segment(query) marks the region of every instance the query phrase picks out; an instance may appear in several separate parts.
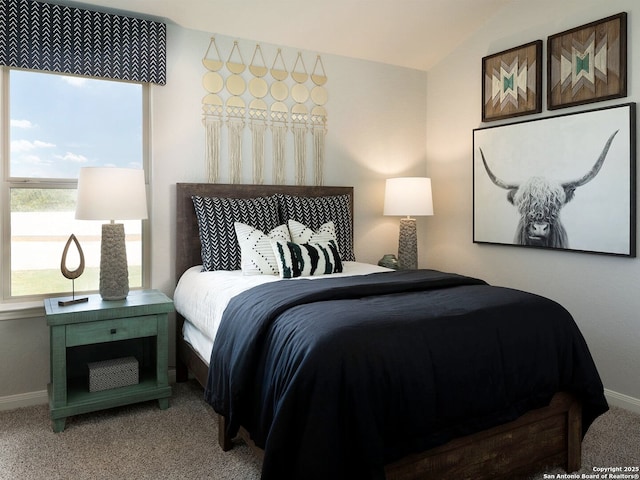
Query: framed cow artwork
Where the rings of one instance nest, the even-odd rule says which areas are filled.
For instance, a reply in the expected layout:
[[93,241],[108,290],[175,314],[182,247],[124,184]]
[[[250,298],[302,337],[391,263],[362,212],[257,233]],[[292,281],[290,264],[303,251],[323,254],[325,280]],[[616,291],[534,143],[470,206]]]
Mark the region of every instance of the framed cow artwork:
[[635,102],[620,105],[492,127],[478,128],[473,131],[473,242],[635,257],[636,253],[636,237]]

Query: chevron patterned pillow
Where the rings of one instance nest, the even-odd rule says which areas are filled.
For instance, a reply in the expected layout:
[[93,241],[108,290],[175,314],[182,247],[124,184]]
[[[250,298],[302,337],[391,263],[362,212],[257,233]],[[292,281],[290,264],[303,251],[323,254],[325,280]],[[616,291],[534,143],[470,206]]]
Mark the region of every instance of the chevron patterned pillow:
[[261,197],[246,199],[237,199],[217,197],[208,197],[192,196],[198,222],[203,270],[207,271],[216,270],[237,270],[241,268],[241,252],[234,226],[234,222],[240,222],[263,231],[270,231],[279,226],[277,204],[273,197]]
[[279,269],[277,261],[271,245],[271,240],[280,240],[286,242],[291,241],[288,227],[285,225],[281,225],[265,234],[260,230],[239,222],[235,222],[234,225],[241,252],[241,267],[244,275],[258,275],[262,274],[273,275],[279,275]]
[[335,273],[339,273],[343,271],[343,266],[339,256],[338,249],[334,241],[299,244],[277,240],[273,240],[271,243],[278,265],[280,274],[280,278],[293,278],[303,276],[314,276]]
[[349,195],[310,197],[302,197],[276,193],[281,223],[286,223],[290,220],[294,220],[305,225],[313,230],[317,230],[324,224],[330,221],[334,222],[338,247],[342,261],[356,261],[353,249],[353,230]]

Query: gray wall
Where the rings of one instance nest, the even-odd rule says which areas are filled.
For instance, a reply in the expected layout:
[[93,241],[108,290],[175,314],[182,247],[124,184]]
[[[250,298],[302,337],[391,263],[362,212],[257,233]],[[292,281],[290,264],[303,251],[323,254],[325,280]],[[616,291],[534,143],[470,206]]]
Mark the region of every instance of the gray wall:
[[[640,321],[638,314],[640,303],[637,286],[640,275],[640,260],[570,252],[546,251],[472,243],[472,130],[481,125],[481,58],[538,39],[543,40],[543,86],[546,93],[546,42],[547,36],[624,11],[628,12],[628,98],[548,112],[544,96],[542,114],[519,118],[514,121],[631,102],[639,100],[638,81],[640,77],[636,36],[640,29],[640,4],[632,0],[613,0],[605,2],[598,0],[539,0],[534,2],[515,0],[496,15],[479,31],[428,73],[427,118],[427,165],[434,187],[434,201],[440,210],[429,225],[426,248],[429,263],[438,268],[482,277],[492,283],[535,292],[557,300],[573,314],[589,345],[611,401],[640,411]],[[503,121],[485,125],[510,123]],[[597,218],[593,227],[598,229]]]

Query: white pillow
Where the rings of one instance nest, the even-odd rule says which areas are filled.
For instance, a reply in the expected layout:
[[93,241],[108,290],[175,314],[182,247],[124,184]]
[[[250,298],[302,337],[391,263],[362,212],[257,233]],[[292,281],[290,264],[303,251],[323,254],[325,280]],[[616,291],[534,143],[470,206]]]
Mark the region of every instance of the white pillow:
[[343,267],[335,241],[306,243],[300,244],[278,240],[273,240],[271,243],[278,265],[280,274],[280,278],[292,278],[304,276],[312,276],[343,272]]
[[316,231],[297,221],[293,220],[289,220],[287,225],[289,230],[292,242],[298,244],[304,244],[309,243],[334,241],[337,247],[338,244],[334,221],[330,221],[321,225]]
[[280,218],[287,220],[291,219],[302,223],[313,229],[317,228],[324,223],[330,221],[334,222],[337,239],[342,261],[356,261],[353,249],[353,230],[351,210],[351,199],[349,195],[341,195],[310,197],[296,196],[285,194],[275,194],[274,196],[277,200]]
[[266,234],[260,230],[239,222],[234,222],[234,226],[241,252],[241,268],[244,275],[258,275],[262,274],[273,275],[279,274],[279,268],[271,244],[272,240],[290,241],[289,231],[286,224],[281,225],[275,228]]

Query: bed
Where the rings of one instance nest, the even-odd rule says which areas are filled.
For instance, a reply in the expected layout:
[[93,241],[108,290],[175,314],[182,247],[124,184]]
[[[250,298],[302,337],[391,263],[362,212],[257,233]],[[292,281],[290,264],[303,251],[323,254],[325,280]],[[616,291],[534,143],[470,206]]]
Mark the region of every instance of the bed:
[[[435,271],[383,272],[373,269],[370,274],[307,281],[257,282],[253,288],[229,299],[213,347],[198,348],[188,333],[192,323],[177,306],[176,336],[177,378],[183,382],[190,371],[205,390],[205,395],[218,414],[220,448],[228,450],[236,433],[263,458],[263,478],[376,478],[399,479],[436,478],[512,478],[545,468],[560,466],[570,472],[581,468],[581,440],[592,420],[608,409],[601,382],[583,338],[567,312],[552,301],[514,290],[492,287],[477,279]],[[176,281],[200,271],[204,255],[193,198],[250,199],[280,195],[307,198],[346,198],[350,223],[353,215],[353,189],[349,187],[320,187],[200,184],[177,184],[176,236]],[[529,318],[528,337],[537,336],[537,346],[513,336],[505,345],[492,348],[505,357],[486,361],[508,365],[483,372],[491,381],[472,384],[480,376],[472,371],[491,348],[479,347],[487,336],[468,329],[470,324],[496,315],[497,310],[503,312],[500,326],[493,325],[491,329],[509,329],[509,317]],[[412,349],[392,344],[396,330],[402,345],[408,345],[422,334],[432,342],[422,355],[422,363],[452,351],[454,361],[439,378],[448,388],[426,396],[422,383],[408,365],[413,362]],[[506,350],[523,357],[522,379],[517,372],[505,373],[517,387],[530,392],[540,382],[540,391],[515,398],[511,404],[497,408],[482,396],[505,398],[502,378],[492,370],[511,369]],[[546,370],[563,370],[563,382],[545,380],[534,364],[546,365],[548,344],[559,343],[558,364],[550,365]],[[373,344],[382,358],[401,362],[392,375],[381,375],[370,355]],[[251,301],[258,298],[282,298],[278,312],[256,310]],[[454,343],[446,347],[444,336],[452,318],[465,320]],[[401,313],[383,313],[393,304],[432,296],[430,308],[403,303]],[[377,323],[363,334],[358,316],[334,313],[353,312],[369,307],[367,316]],[[331,320],[346,318],[351,322],[342,334],[343,325],[323,320],[317,306],[334,308]],[[420,318],[428,309],[431,323],[439,322],[437,330],[423,331],[424,320],[405,314],[409,310]],[[384,377],[383,389],[370,382],[360,385],[370,369],[372,378]],[[340,219],[342,241],[352,234],[352,226]],[[408,422],[393,402],[399,399],[406,404]],[[343,253],[345,270],[361,268]],[[317,328],[301,338],[291,336],[308,328]],[[318,343],[298,345],[308,338],[324,338]],[[388,317],[411,324],[394,324],[389,331]],[[547,327],[551,337],[538,336]],[[466,411],[463,418],[451,405]],[[437,433],[422,432],[427,425]],[[364,350],[362,359],[353,353]],[[446,413],[434,419],[434,412]],[[523,336],[521,329],[511,335]],[[327,370],[337,362],[337,370]],[[309,318],[308,324],[295,324]]]

